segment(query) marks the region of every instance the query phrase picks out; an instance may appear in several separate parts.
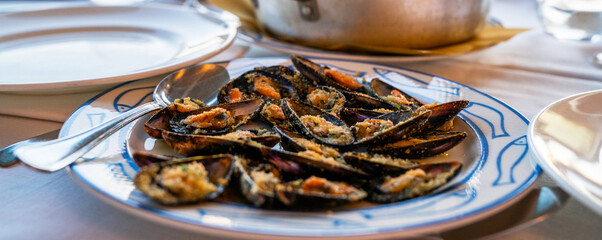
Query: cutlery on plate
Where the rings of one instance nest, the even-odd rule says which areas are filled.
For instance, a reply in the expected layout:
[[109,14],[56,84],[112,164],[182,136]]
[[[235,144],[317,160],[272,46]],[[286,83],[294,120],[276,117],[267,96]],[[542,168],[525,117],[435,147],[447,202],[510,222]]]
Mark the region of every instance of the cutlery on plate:
[[229,81],[229,75],[226,69],[221,66],[212,64],[204,64],[179,70],[168,75],[157,85],[153,93],[153,101],[139,106],[101,124],[83,132],[54,140],[29,143],[19,143],[14,152],[21,161],[34,168],[46,171],[55,171],[61,169],[74,162],[99,143],[115,132],[129,123],[148,113],[166,106],[178,98],[190,97],[198,99],[211,105],[213,102],[208,102],[216,97],[220,87]]
[[31,138],[11,145],[0,150],[0,167],[8,167],[18,162],[18,159],[14,153],[15,149],[26,144],[43,141],[52,140],[57,138],[61,129],[58,129],[51,131]]

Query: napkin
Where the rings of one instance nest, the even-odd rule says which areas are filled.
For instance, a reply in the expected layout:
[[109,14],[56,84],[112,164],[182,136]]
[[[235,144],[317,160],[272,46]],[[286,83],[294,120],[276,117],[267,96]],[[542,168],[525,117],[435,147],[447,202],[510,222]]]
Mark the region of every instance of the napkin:
[[[372,45],[340,44],[323,47],[329,50],[348,50],[364,52],[371,52],[392,54],[413,55],[454,55],[467,53],[487,48],[510,39],[516,35],[529,29],[511,29],[496,25],[486,25],[473,39],[455,44],[429,49],[414,49],[395,47],[378,46]],[[271,36],[258,22],[255,15],[253,4],[248,0],[209,0],[208,2],[237,16],[238,16],[244,28],[253,29],[260,32],[265,35]],[[285,39],[280,39],[286,41],[292,41]]]

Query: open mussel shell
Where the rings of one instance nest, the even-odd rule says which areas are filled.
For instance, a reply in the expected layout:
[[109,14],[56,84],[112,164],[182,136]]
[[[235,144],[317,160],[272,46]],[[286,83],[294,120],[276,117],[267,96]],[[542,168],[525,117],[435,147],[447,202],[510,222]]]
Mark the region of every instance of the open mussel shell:
[[305,96],[318,84],[310,81],[298,72],[288,67],[280,65],[264,67],[258,67],[254,69],[259,70],[265,71],[272,74],[281,76],[289,80],[293,85],[297,92],[298,96]]
[[377,145],[369,147],[367,151],[376,153],[387,154],[401,158],[407,158],[416,159],[429,157],[446,152],[460,143],[468,135],[464,132],[443,132],[436,131],[412,137],[383,145]]
[[425,195],[444,185],[459,172],[462,165],[460,162],[446,162],[448,163],[425,164],[396,175],[386,176],[376,179],[371,184],[371,193],[369,199],[371,201],[381,203],[387,203],[400,201]]
[[357,92],[343,90],[339,90],[346,100],[345,105],[346,107],[351,108],[375,109],[380,109],[399,110],[396,106],[380,98],[368,95],[368,94]]
[[372,110],[360,108],[344,108],[339,112],[338,116],[348,125],[351,126],[358,122],[361,122],[365,120],[374,118],[387,113],[393,112],[394,111],[389,111],[385,109],[376,110]]
[[276,185],[281,184],[282,182],[279,171],[269,163],[257,164],[247,158],[239,156],[235,156],[235,168],[240,182],[239,185],[243,196],[256,207],[271,208],[277,206],[279,203],[274,193]]
[[393,91],[398,91],[402,95],[403,95],[408,102],[407,104],[398,105],[400,110],[405,110],[414,109],[419,107],[423,105],[419,100],[401,90],[396,88],[389,84],[383,81],[378,78],[371,79],[371,85],[373,90],[375,94],[382,98],[386,97],[392,94]]
[[283,205],[303,209],[319,207],[331,207],[354,202],[358,202],[366,197],[367,193],[361,189],[344,182],[333,181],[323,178],[313,176],[308,178],[290,182],[280,185],[276,189],[275,195]]
[[421,165],[417,162],[405,159],[393,158],[390,156],[378,154],[363,153],[353,152],[348,152],[343,154],[345,161],[356,168],[361,169],[365,172],[371,175],[380,175],[384,173],[401,172]]
[[381,115],[370,119],[386,120],[391,121],[394,125],[371,136],[365,137],[356,141],[353,145],[360,146],[371,146],[409,137],[419,133],[423,131],[423,127],[431,113],[429,110],[420,110],[401,111],[393,112]]
[[[425,126],[424,132],[429,131],[441,128],[448,123],[460,112],[470,103],[466,100],[458,100],[460,101],[455,101],[438,104],[429,105],[425,105],[420,108],[427,109],[433,112],[432,113],[429,118]],[[443,130],[448,130],[447,128]]]
[[306,154],[303,152],[296,153],[292,152],[264,148],[264,159],[275,165],[283,172],[299,177],[305,177],[313,175],[323,177],[335,179],[344,179],[352,181],[360,181],[367,178],[368,174],[361,170],[350,165],[332,158],[327,157],[316,154]]
[[344,95],[338,90],[334,88],[326,86],[318,86],[313,89],[306,97],[306,102],[315,107],[327,112],[331,113],[336,114],[343,108],[346,103],[346,99]]
[[[258,163],[243,157],[236,157],[237,160],[236,165],[239,176],[241,191],[244,197],[255,206],[265,208],[288,208],[293,207],[303,209],[317,207],[333,206],[351,202],[359,201],[367,196],[366,192],[346,183],[339,182],[335,182],[322,178],[312,176],[306,179],[297,179],[287,182],[278,168],[269,163]],[[310,183],[303,185],[308,181],[315,181]]]
[[282,76],[274,74],[261,70],[251,70],[229,82],[223,87],[220,90],[217,98],[219,103],[237,102],[243,100],[258,98],[276,99],[277,100],[287,98],[298,98],[297,93],[293,85],[289,80]]
[[[343,77],[351,80],[346,82],[338,81],[332,77],[327,74],[328,71],[334,71],[327,67],[328,66],[323,66],[313,62],[312,61],[302,57],[293,55],[291,56],[291,60],[295,68],[304,76],[311,81],[317,83],[321,85],[331,86],[335,88],[344,90],[349,91],[353,91],[365,93],[370,95],[374,94],[372,90],[368,87],[362,84],[358,83],[356,79],[351,76]],[[346,75],[341,72],[335,71],[335,74]]]
[[293,131],[290,129],[286,129],[275,126],[274,129],[280,136],[281,139],[280,144],[283,149],[287,151],[294,152],[299,152],[307,150],[308,149],[297,141],[297,139],[305,138],[305,136],[297,132]]
[[[297,131],[306,136],[314,139],[322,144],[342,146],[352,144],[354,140],[348,127],[342,120],[333,115],[307,104],[297,101],[287,99],[282,101],[282,109],[285,115],[291,124]],[[326,135],[318,135],[310,130],[310,126],[306,126],[301,119],[304,116],[319,117],[332,124],[336,128],[340,128],[342,137],[338,135],[331,136],[330,134]]]
[[275,142],[279,141],[279,136],[275,135],[260,136],[255,139],[253,138],[239,138],[237,137],[202,135],[182,134],[173,132],[164,131],[162,137],[168,145],[177,153],[185,156],[202,155],[225,153],[242,152],[249,154],[261,155],[261,148],[266,147],[257,141],[267,142],[269,148]]
[[[161,138],[163,132],[175,132],[184,134],[217,135],[234,131],[238,127],[246,123],[258,113],[263,103],[263,99],[254,99],[233,103],[229,103],[206,107],[191,111],[185,112],[179,112],[167,107],[160,110],[153,115],[145,124],[145,131],[152,137],[157,138]],[[224,109],[231,115],[229,116],[223,113],[212,116],[208,115],[205,119],[209,121],[213,119],[217,121],[228,121],[228,124],[220,128],[198,128],[190,124],[183,123],[183,120],[191,116],[201,116],[205,113],[209,114],[218,108]]]
[[[221,155],[203,156],[198,156],[187,158],[170,158],[163,156],[156,156],[155,164],[152,164],[142,167],[134,179],[134,183],[141,192],[154,200],[164,204],[171,205],[197,202],[214,198],[220,194],[228,183],[234,167],[233,156],[229,154],[219,154]],[[146,154],[145,158],[151,158],[154,156]],[[187,181],[182,181],[182,179],[187,179]]]

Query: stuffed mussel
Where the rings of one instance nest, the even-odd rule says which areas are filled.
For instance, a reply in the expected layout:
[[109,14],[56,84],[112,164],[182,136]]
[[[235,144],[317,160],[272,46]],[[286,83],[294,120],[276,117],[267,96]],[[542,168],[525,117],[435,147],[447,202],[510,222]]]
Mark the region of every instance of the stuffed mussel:
[[264,101],[260,99],[252,99],[244,101],[233,103],[222,104],[214,106],[200,107],[190,107],[186,108],[176,104],[172,104],[156,112],[145,124],[145,130],[151,137],[160,138],[163,132],[172,132],[184,134],[209,135],[218,135],[234,131],[236,128],[246,123],[258,113]]
[[150,160],[157,163],[142,166],[134,179],[134,183],[140,191],[154,200],[161,203],[170,205],[197,202],[214,198],[222,192],[230,179],[234,165],[233,159],[232,155],[226,154],[207,156],[199,156],[187,158],[173,158],[162,156],[154,156],[146,154],[141,157],[148,158],[156,158],[156,160]]
[[380,143],[391,140],[395,140],[415,134],[421,130],[430,114],[430,110],[425,110],[399,111],[381,115],[373,118],[369,118],[350,127],[344,123],[341,119],[306,104],[292,100],[287,99],[282,102],[282,109],[287,118],[296,130],[322,144],[346,149]]
[[318,85],[322,85],[331,86],[335,88],[353,92],[359,92],[373,95],[373,91],[369,88],[361,83],[354,77],[328,67],[317,64],[305,58],[298,56],[291,56],[291,60],[296,69],[304,76],[311,81],[318,83]]
[[303,209],[318,207],[330,207],[346,203],[361,201],[368,194],[363,190],[345,182],[334,181],[321,177],[312,176],[288,181],[283,178],[283,174],[273,165],[268,163],[254,162],[245,158],[237,157],[237,170],[240,175],[240,181],[241,191],[244,197],[254,205],[259,207],[274,208],[289,208],[293,207]]
[[263,98],[277,100],[288,98],[297,98],[297,93],[292,82],[288,79],[280,75],[261,70],[253,70],[243,74],[229,83],[222,87],[218,94],[218,103],[232,103],[250,99]]
[[445,184],[458,173],[462,165],[460,162],[447,162],[449,163],[425,164],[415,168],[412,168],[400,174],[388,175],[374,180],[371,184],[371,191],[370,200],[376,202],[382,203],[395,202],[424,195],[429,193]]

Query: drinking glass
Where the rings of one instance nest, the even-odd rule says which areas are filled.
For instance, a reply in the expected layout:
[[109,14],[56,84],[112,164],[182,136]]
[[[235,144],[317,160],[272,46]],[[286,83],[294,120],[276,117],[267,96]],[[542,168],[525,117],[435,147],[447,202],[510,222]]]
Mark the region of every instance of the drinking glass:
[[[560,40],[570,40],[585,41],[595,43],[602,42],[602,0],[537,0],[538,4],[538,12],[539,18],[543,26],[545,32]],[[593,54],[592,58],[592,62],[602,68],[602,53],[598,52]]]

